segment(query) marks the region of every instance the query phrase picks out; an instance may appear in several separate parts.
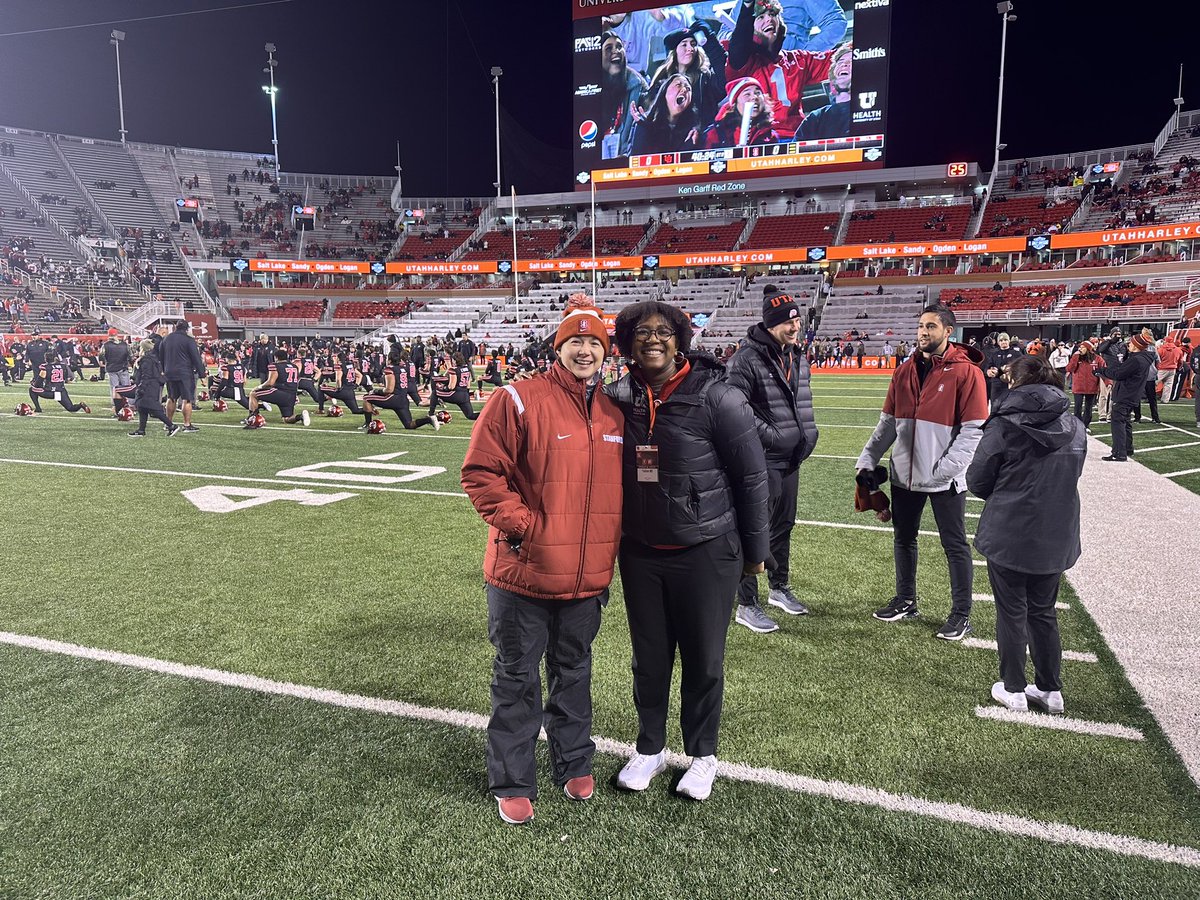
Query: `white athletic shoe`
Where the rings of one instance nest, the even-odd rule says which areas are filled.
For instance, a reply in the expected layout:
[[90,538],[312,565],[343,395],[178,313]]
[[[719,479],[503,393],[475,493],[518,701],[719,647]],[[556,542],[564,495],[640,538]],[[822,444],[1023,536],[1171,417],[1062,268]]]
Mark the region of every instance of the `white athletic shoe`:
[[1005,689],[1003,682],[997,682],[992,685],[991,695],[994,700],[1009,710],[1024,712],[1028,710],[1026,694],[1010,692]]
[[717,760],[714,755],[693,758],[691,765],[680,781],[676,788],[676,792],[698,801],[706,800],[710,796],[714,779],[717,773]]
[[434,416],[431,416],[432,424],[435,431],[440,431],[442,424],[435,414]]
[[653,778],[666,769],[666,753],[665,749],[653,755],[636,754],[622,769],[617,778],[617,786],[632,791],[643,791],[648,787]]
[[265,402],[261,402],[259,407],[263,410],[270,413],[273,409],[269,403]]
[[1042,691],[1034,685],[1028,685],[1025,689],[1025,696],[1028,704],[1038,708],[1052,715],[1062,715],[1064,711],[1064,701],[1060,691]]
[[311,422],[311,417],[309,411],[303,410],[301,413],[301,418],[303,426],[308,427]]

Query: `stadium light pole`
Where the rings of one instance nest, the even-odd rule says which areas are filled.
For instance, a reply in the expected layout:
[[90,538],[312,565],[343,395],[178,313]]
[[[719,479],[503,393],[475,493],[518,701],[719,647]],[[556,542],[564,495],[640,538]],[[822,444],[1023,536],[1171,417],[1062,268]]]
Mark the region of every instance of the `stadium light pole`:
[[273,43],[269,42],[263,47],[268,54],[268,64],[262,71],[269,75],[270,84],[262,86],[262,90],[269,96],[271,109],[274,164],[277,184],[280,179],[280,170],[276,110],[276,98],[278,89],[274,81],[274,71],[278,63],[274,58],[274,53],[277,49]]
[[992,173],[992,183],[994,188],[994,180],[999,167],[1000,154],[1005,145],[1001,143],[1002,106],[1003,105],[1006,52],[1007,29],[1009,22],[1016,22],[1017,16],[1013,13],[1014,3],[1006,1],[997,3],[997,11],[1002,17],[1002,35],[996,129],[995,152]]
[[125,145],[127,133],[125,126],[123,106],[123,93],[120,63],[120,54],[119,50],[120,44],[126,37],[126,32],[114,30],[110,34],[110,43],[114,46],[116,53],[116,63],[120,126],[119,132],[121,143]]
[[496,195],[498,202],[501,197],[502,180],[501,175],[501,145],[499,91],[499,80],[504,71],[499,66],[490,68],[494,87],[495,104],[496,138]]

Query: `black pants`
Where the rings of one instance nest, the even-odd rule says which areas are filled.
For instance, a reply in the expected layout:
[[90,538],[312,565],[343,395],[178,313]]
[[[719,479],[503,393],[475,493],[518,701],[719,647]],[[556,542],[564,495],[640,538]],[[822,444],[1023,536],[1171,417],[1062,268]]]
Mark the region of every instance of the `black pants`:
[[[796,518],[798,483],[798,468],[788,471],[768,469],[769,495],[770,551],[775,567],[768,569],[768,584],[771,590],[789,585],[789,574],[791,535]],[[738,602],[742,605],[753,605],[758,602],[758,583],[756,574],[742,578],[738,591]]]
[[631,635],[635,706],[639,721],[637,752],[650,755],[664,749],[674,660],[677,648],[681,661],[680,720],[685,752],[694,757],[716,754],[723,697],[725,648],[735,588],[740,580],[742,565],[740,539],[735,531],[683,550],[658,550],[627,538],[622,541],[619,558]]
[[429,405],[429,414],[431,415],[435,412],[439,402],[445,405],[456,405],[468,420],[478,419],[478,414],[471,405],[469,390],[465,389],[457,390],[451,394],[439,395],[436,389],[431,390]]
[[318,412],[324,412],[325,396],[317,387],[312,379],[300,379],[298,386],[298,390],[308,394],[318,406]]
[[1127,401],[1113,403],[1112,409],[1110,427],[1112,439],[1112,456],[1118,459],[1125,459],[1133,450],[1133,433],[1131,417],[1136,405]]
[[[591,772],[595,746],[591,738],[592,712],[591,686],[592,644],[601,623],[601,605],[598,597],[565,601],[528,598],[489,585],[487,589],[489,638],[496,650],[491,688],[492,712],[487,731],[487,766],[490,790],[496,797],[537,797],[535,749],[540,729],[544,726],[548,736],[553,779],[558,785]],[[547,699],[543,709],[541,663],[544,656],[547,670]]]
[[1062,574],[1028,574],[1005,568],[988,561],[988,573],[997,608],[997,623],[996,627],[1000,675],[1006,690],[1015,693],[1023,693],[1027,683],[1025,670],[1027,645],[1033,658],[1036,686],[1042,691],[1061,691],[1061,642],[1055,606]]
[[[57,392],[59,396],[58,402],[62,405],[65,410],[72,413],[76,412],[83,408],[83,403],[76,404],[72,401],[68,393],[64,388],[59,388]],[[40,398],[53,399],[55,391],[48,388],[41,392],[36,391],[32,386],[28,392],[36,412],[42,412],[40,404]]]
[[138,431],[145,432],[148,419],[152,417],[163,423],[165,427],[170,428],[172,424],[160,402],[157,402],[152,405],[143,399],[138,401],[138,410],[139,420]]
[[[1157,383],[1154,379],[1145,383],[1143,397],[1149,405],[1151,419],[1157,423],[1160,419],[1156,391]],[[1135,409],[1134,421],[1140,422],[1142,418],[1141,407],[1140,402]]]
[[969,616],[972,600],[973,567],[965,529],[966,495],[953,488],[939,493],[926,493],[910,491],[899,486],[893,486],[891,507],[893,516],[896,595],[903,600],[915,600],[918,556],[918,533],[923,512],[927,499],[932,506],[941,544],[948,560],[951,589],[951,614]]
[[434,420],[428,416],[422,416],[414,421],[411,413],[407,395],[398,391],[385,399],[378,396],[368,398],[376,411],[387,410],[393,411],[407,430],[413,430],[428,425],[432,426]]
[[1082,421],[1086,428],[1090,428],[1096,399],[1096,394],[1074,394],[1074,413],[1075,417]]
[[335,391],[327,389],[322,390],[327,401],[335,403],[340,401],[349,408],[352,413],[356,415],[362,415],[363,411],[360,407],[357,401],[357,396],[353,388],[342,387],[342,389]]

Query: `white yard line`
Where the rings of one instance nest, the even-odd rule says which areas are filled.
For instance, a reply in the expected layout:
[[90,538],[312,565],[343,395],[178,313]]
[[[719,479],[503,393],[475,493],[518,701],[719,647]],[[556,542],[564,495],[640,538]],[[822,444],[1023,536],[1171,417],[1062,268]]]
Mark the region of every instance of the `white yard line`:
[[[243,477],[221,474],[211,474],[112,466],[5,458],[0,458],[0,465],[6,464],[39,466],[158,476],[206,479],[210,481],[279,484],[308,487],[347,488],[347,483],[330,483],[308,480],[290,480],[274,478]],[[356,491],[374,491],[434,496],[466,498],[465,493],[373,486],[355,483],[351,486]]]
[[[13,418],[36,422],[41,419],[54,419],[71,421],[77,423],[101,423],[113,425],[113,435],[122,434],[122,426],[127,429],[131,423],[118,421],[108,414],[93,415],[89,416],[83,413],[67,414],[39,413],[32,417],[19,417],[12,413],[0,413],[0,417]],[[355,428],[348,430],[309,429],[299,425],[268,425],[258,430],[277,430],[297,433],[365,437],[364,433]],[[397,420],[395,430],[389,430],[385,435],[372,437],[408,437],[426,439],[470,441],[470,436],[441,435],[434,432],[423,434],[405,429]],[[221,423],[205,422],[197,424],[200,429],[216,428],[235,429],[241,431],[247,431],[242,425]],[[348,421],[354,421],[355,417],[349,414],[343,417]],[[189,439],[186,435],[179,435],[180,438]]]
[[[985,640],[974,638],[963,638],[960,642],[962,646],[972,649],[978,649],[996,651],[998,650],[996,641]],[[1066,660],[1089,663],[1098,663],[1098,658],[1095,654],[1087,652],[1062,650],[1062,658]]]
[[1032,712],[1013,711],[999,706],[976,706],[975,715],[980,718],[997,721],[1090,735],[1112,737],[1135,741],[1144,741],[1144,734],[1138,729],[1111,723],[1102,723]]
[[[978,603],[994,603],[995,599],[994,595],[987,593],[973,593],[972,598],[973,602]],[[1068,610],[1071,608],[1069,603],[1061,602],[1055,602],[1055,608],[1059,610]]]
[[1178,431],[1190,437],[1195,437],[1200,438],[1200,431],[1185,429],[1168,423],[1164,423],[1165,428]]
[[1165,473],[1164,477],[1169,478],[1173,478],[1196,474],[1200,473],[1200,468],[1195,468],[1191,469],[1183,470],[1171,473]]
[[[838,523],[809,520],[796,520],[794,524],[807,526],[840,529],[893,533],[894,529],[890,526],[878,526],[849,523]],[[925,536],[940,537],[937,531],[920,530],[917,534]],[[968,540],[974,538],[974,534],[967,534]]]
[[1194,441],[1170,445],[1145,448],[1137,448],[1136,455],[1140,456],[1147,453],[1191,447],[1200,446],[1200,441]]
[[[1139,428],[1133,428],[1135,436],[1143,435],[1162,432],[1172,430],[1168,425],[1161,427]],[[1099,440],[1111,440],[1111,432],[1092,435]]]
[[[1200,869],[1200,849],[1186,847],[973,808],[960,804],[935,801],[840,781],[820,779],[768,768],[721,762],[718,773],[731,780],[760,784],[794,793],[932,819],[992,832]],[[178,663],[0,631],[0,644],[109,664],[275,696],[282,696],[348,709],[481,731],[487,729],[487,716],[271,680],[251,675]],[[594,739],[599,751],[621,758],[630,758],[637,750],[630,744],[599,736]],[[691,761],[677,753],[670,753],[669,762],[676,768],[685,768]]]

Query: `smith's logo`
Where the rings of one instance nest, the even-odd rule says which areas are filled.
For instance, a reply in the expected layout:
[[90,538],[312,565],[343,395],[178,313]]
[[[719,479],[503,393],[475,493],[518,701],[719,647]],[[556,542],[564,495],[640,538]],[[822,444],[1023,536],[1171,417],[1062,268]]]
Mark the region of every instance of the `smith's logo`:
[[877,93],[875,90],[870,92],[864,92],[859,94],[859,103],[861,109],[871,109],[875,107],[877,100]]
[[854,61],[868,60],[885,58],[887,55],[886,49],[882,47],[877,47],[873,48],[859,50],[855,49],[853,52],[853,57]]
[[574,39],[574,53],[594,51],[598,51],[602,49],[602,38],[598,35],[588,36]]

